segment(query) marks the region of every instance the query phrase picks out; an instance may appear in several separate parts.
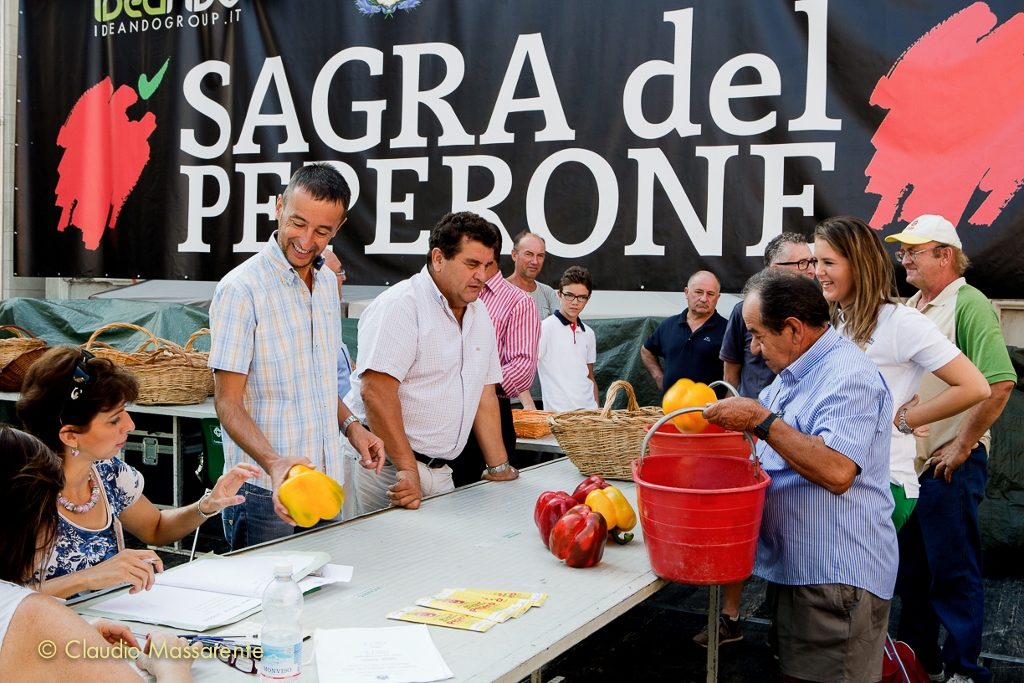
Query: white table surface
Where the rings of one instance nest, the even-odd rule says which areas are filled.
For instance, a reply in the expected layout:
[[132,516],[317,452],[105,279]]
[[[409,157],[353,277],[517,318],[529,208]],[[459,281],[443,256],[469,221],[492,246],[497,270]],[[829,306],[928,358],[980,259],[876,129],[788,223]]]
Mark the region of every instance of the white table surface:
[[[454,681],[518,681],[666,585],[652,573],[638,524],[634,541],[624,547],[610,543],[599,566],[578,570],[562,564],[543,546],[533,521],[534,502],[544,490],[571,490],[584,478],[566,458],[524,470],[514,482],[483,482],[425,501],[419,510],[392,509],[260,547],[269,550],[321,550],[330,554],[333,562],[355,566],[352,583],[329,586],[306,597],[303,620],[306,628],[385,627],[406,623],[385,619],[385,615],[450,586],[550,593],[546,603],[521,617],[496,626],[485,634],[430,626],[430,635],[455,675]],[[193,667],[196,681],[253,681],[219,662],[201,660]],[[631,482],[616,482],[635,506],[635,488]],[[302,681],[317,681],[315,663],[304,670]],[[219,630],[230,634],[231,625]]]

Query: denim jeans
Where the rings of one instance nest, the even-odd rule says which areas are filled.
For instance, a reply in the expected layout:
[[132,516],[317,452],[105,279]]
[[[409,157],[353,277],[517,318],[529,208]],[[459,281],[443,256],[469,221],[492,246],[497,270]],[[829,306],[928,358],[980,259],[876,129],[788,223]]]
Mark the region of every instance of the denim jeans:
[[225,538],[232,550],[236,550],[290,535],[296,530],[278,517],[274,510],[271,491],[245,482],[238,492],[247,499],[243,504],[226,508],[222,511],[222,520]]
[[[981,651],[984,620],[984,588],[981,570],[981,541],[977,510],[985,494],[987,479],[987,455],[984,446],[978,445],[963,464],[953,473],[951,483],[933,476],[933,468],[926,470],[920,478],[921,488],[917,506],[899,535],[900,562],[896,589],[902,601],[898,638],[909,643],[928,672],[935,672],[945,665],[947,675],[958,673],[969,676],[977,683],[990,683],[992,674],[977,662]],[[940,654],[938,643],[940,622],[948,634]]]

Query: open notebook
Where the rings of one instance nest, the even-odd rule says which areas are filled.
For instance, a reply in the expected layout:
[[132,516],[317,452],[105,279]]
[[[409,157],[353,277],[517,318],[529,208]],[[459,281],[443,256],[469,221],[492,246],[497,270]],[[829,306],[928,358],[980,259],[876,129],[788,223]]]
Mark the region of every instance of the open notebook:
[[201,631],[235,622],[260,610],[263,590],[273,579],[273,568],[279,564],[291,564],[293,576],[305,593],[333,581],[309,576],[324,566],[330,559],[326,553],[294,552],[251,554],[226,557],[208,556],[159,574],[152,589],[134,594],[122,593],[97,601],[86,608],[88,612],[113,618],[163,625],[195,631]]

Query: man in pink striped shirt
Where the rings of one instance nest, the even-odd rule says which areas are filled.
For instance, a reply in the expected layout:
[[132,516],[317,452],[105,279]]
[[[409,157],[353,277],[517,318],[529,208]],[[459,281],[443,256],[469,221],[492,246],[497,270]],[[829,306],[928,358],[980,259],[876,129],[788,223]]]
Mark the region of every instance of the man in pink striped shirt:
[[[530,389],[536,372],[538,342],[540,334],[540,321],[535,303],[529,294],[505,280],[499,269],[500,242],[495,248],[495,259],[485,272],[487,279],[478,298],[484,303],[495,330],[502,380],[497,390],[501,420],[502,438],[511,463],[518,468],[515,455],[516,441],[510,399]],[[471,435],[461,455],[452,462],[453,480],[456,487],[479,481],[484,461],[475,435]]]

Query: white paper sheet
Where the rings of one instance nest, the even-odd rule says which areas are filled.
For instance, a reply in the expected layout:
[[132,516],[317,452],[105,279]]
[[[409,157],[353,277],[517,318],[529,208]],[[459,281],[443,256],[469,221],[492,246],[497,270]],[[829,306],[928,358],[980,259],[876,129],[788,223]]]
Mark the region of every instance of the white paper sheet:
[[381,679],[393,683],[424,683],[448,679],[454,676],[434,644],[425,625],[409,625],[392,627],[370,628],[318,629],[315,634],[317,672],[320,683],[380,683]]

